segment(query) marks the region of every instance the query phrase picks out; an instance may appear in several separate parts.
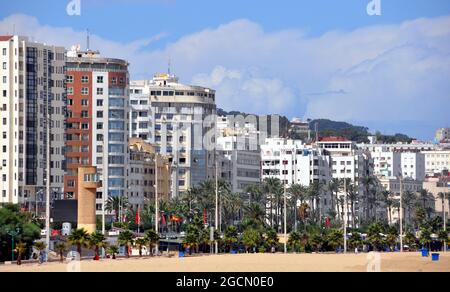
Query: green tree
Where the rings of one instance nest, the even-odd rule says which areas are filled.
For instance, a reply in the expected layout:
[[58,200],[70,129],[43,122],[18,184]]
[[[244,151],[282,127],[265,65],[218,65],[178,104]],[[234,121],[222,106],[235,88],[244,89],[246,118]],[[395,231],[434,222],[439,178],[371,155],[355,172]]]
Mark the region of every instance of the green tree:
[[22,261],[22,259],[27,249],[27,247],[26,243],[19,242],[16,246],[15,250],[17,254],[17,265],[21,265]]
[[334,229],[332,229],[327,235],[326,237],[328,246],[335,250],[339,247],[343,246],[343,234],[342,230]]
[[127,231],[124,231],[119,234],[118,241],[120,245],[125,247],[125,254],[128,259],[130,256],[130,252],[129,254],[130,249],[133,245],[134,241],[133,239],[133,235],[129,230],[125,230]]
[[89,238],[89,246],[93,248],[94,248],[95,255],[95,259],[98,259],[100,254],[99,253],[100,248],[106,248],[107,244],[106,243],[106,237],[100,232],[93,232]]
[[251,228],[249,228],[245,230],[242,236],[242,241],[247,251],[254,249],[256,250],[258,248],[261,241],[261,234],[258,230]]
[[63,242],[58,242],[55,246],[55,250],[56,250],[60,257],[60,262],[62,263],[64,260],[64,254],[67,250],[67,247],[65,243]]
[[79,254],[81,259],[82,255],[82,247],[87,247],[89,244],[89,240],[90,240],[88,232],[84,229],[74,229],[68,238],[69,243],[76,246],[77,247],[77,251]]
[[277,232],[273,228],[269,228],[266,233],[266,242],[269,246],[271,248],[275,248],[278,246],[279,242],[279,240]]
[[305,187],[299,184],[294,184],[287,190],[290,195],[293,202],[294,216],[294,228],[296,232],[298,229],[298,223],[297,225],[298,217],[298,212],[297,214],[298,208],[298,203],[299,201],[301,206],[304,202],[305,202],[307,197],[306,195],[307,191]]
[[363,239],[362,241],[361,236],[358,232],[354,231],[350,237],[348,243],[350,247],[350,248],[354,249],[358,248],[359,249],[363,244]]
[[449,241],[449,238],[448,231],[443,229],[439,231],[438,235],[439,241],[441,241],[442,245],[443,249],[445,244],[446,245]]
[[232,250],[233,246],[238,242],[238,230],[236,226],[230,225],[228,226],[227,226],[225,230],[224,235],[223,241],[225,245],[225,247],[228,252]]
[[368,241],[375,251],[380,251],[382,248],[383,242],[383,238],[381,234],[383,230],[382,229],[381,225],[378,223],[374,223],[369,226],[367,235],[367,239]]
[[298,232],[294,231],[289,235],[288,244],[294,252],[298,252],[300,251],[301,239],[302,241],[301,234]]
[[110,213],[114,212],[115,216],[115,221],[119,223],[120,217],[119,219],[120,211],[121,209],[123,214],[125,214],[129,204],[128,203],[128,197],[124,196],[119,196],[117,197],[109,197],[105,206],[105,210]]
[[431,234],[432,234],[432,230],[429,228],[422,228],[420,231],[420,236],[419,240],[422,247],[426,247],[429,249],[430,249],[430,245],[432,241]]
[[31,247],[34,241],[40,238],[40,228],[38,225],[38,220],[30,213],[21,212],[19,205],[5,204],[0,208],[0,261],[5,261],[11,258],[12,239],[8,232],[19,230],[19,233],[14,238],[15,243],[22,242]]
[[160,238],[158,234],[155,230],[149,230],[145,233],[145,237],[144,238],[147,243],[149,246],[150,255],[152,256],[153,254],[153,247],[159,242]]
[[112,259],[116,259],[116,254],[120,253],[119,252],[119,248],[117,246],[113,245],[111,245],[110,247],[109,245],[107,252],[108,250],[108,253],[112,255]]
[[414,234],[409,230],[405,232],[404,237],[404,244],[410,247],[410,249],[414,250],[416,247],[416,238]]
[[147,241],[143,238],[137,238],[134,243],[138,248],[139,252],[139,257],[142,257],[142,251],[143,247],[145,247],[147,243]]

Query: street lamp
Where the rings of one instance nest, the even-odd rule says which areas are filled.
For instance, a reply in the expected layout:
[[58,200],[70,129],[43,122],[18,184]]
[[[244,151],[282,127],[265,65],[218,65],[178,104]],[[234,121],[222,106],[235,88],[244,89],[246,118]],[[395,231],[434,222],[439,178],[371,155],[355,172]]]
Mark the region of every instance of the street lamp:
[[16,236],[20,233],[20,229],[17,227],[15,231],[13,230],[8,231],[7,233],[11,236],[12,240],[12,252],[11,250],[12,257],[12,261],[14,261],[14,240]]
[[399,234],[400,238],[400,252],[403,252],[403,204],[402,200],[403,192],[403,179],[402,174],[399,175],[400,185],[400,212],[399,216],[400,224],[399,223],[400,230]]

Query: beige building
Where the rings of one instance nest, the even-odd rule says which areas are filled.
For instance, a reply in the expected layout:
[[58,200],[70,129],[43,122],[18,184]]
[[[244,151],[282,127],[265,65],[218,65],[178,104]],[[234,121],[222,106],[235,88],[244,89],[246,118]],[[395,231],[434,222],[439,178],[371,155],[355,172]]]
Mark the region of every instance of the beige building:
[[139,138],[131,138],[129,143],[130,155],[128,170],[128,184],[127,193],[129,204],[136,209],[145,205],[154,203],[156,191],[155,192],[156,176],[158,177],[157,187],[158,189],[158,199],[166,201],[170,200],[171,184],[171,171],[169,157],[155,153],[155,147]]
[[[450,217],[450,204],[449,200],[450,194],[450,179],[434,178],[428,178],[424,183],[424,189],[428,190],[435,198],[435,215],[442,217],[442,213],[444,209],[448,220]],[[442,200],[439,195],[441,193],[447,194],[446,198],[444,201],[444,205],[443,207]]]
[[97,189],[101,187],[101,183],[99,179],[99,175],[97,173],[97,168],[88,166],[78,168],[78,213],[77,226],[79,229],[84,228],[88,233],[92,233],[96,231],[96,197]]
[[441,128],[436,131],[436,137],[435,135],[436,141],[441,142],[446,141],[450,141],[450,128]]

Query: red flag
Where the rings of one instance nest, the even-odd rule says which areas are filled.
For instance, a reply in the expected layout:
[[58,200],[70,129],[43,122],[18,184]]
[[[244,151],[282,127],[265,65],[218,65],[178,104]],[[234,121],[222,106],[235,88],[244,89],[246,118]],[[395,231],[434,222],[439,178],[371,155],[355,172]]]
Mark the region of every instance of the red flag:
[[140,225],[141,220],[140,218],[140,214],[141,210],[139,206],[136,214],[135,223],[135,224]]
[[207,214],[206,209],[204,209],[203,216],[203,222],[205,226],[207,223]]
[[166,225],[166,221],[165,216],[163,211],[161,218],[162,222],[162,225]]
[[327,217],[325,223],[325,227],[327,228],[331,228],[331,221],[329,217]]

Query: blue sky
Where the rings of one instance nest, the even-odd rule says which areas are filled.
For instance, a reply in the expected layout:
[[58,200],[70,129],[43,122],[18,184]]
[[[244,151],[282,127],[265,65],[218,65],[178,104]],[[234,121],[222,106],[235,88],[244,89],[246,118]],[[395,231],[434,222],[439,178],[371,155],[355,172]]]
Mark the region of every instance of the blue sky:
[[[18,33],[32,36],[36,40],[68,46],[76,42],[84,44],[84,29],[89,28],[92,34],[92,46],[111,56],[130,59],[132,78],[149,78],[154,72],[166,70],[167,59],[172,58],[174,71],[185,81],[213,87],[218,90],[219,105],[229,110],[236,109],[259,113],[271,113],[275,111],[290,117],[322,117],[359,123],[386,133],[402,132],[424,139],[431,139],[436,128],[450,125],[447,112],[450,107],[448,95],[450,80],[450,34],[449,30],[450,0],[382,0],[382,16],[368,16],[365,9],[370,0],[310,0],[306,1],[222,0],[81,0],[81,16],[68,16],[65,9],[70,0],[0,0],[0,33],[11,32],[14,25]],[[435,105],[419,106],[423,100],[434,101]]]

